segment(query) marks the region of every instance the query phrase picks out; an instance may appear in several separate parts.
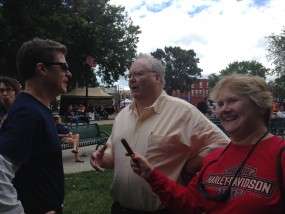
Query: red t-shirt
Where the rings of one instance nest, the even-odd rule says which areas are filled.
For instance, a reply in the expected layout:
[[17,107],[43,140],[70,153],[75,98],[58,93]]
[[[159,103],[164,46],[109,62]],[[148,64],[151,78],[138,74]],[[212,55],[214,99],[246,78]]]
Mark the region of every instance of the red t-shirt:
[[[174,213],[201,213],[201,212],[222,214],[235,213],[251,214],[253,213],[266,214],[271,213],[277,214],[285,213],[285,207],[283,207],[280,197],[281,197],[279,189],[277,171],[277,159],[280,149],[285,146],[285,141],[278,137],[274,136],[260,142],[254,150],[246,162],[240,175],[234,179],[234,175],[238,167],[246,157],[253,145],[244,146],[231,144],[225,153],[219,158],[221,152],[225,149],[221,149],[207,156],[204,160],[202,168],[195,178],[189,183],[187,187],[182,186],[170,180],[163,175],[158,170],[154,169],[148,181],[152,187],[153,191],[159,195],[163,205]],[[218,161],[208,166],[203,176],[202,180],[209,195],[212,196],[218,195],[220,191],[227,188],[231,180],[235,179],[231,189],[231,194],[230,199],[223,203],[205,199],[198,190],[198,180],[203,169],[212,161],[218,159]],[[285,153],[282,158],[282,165],[285,166]],[[285,170],[283,170],[283,176],[285,179]],[[285,187],[284,178],[283,181]]]

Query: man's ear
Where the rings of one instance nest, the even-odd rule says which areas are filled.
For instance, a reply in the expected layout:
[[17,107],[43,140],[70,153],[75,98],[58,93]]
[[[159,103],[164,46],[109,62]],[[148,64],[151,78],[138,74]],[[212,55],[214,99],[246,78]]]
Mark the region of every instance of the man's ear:
[[160,81],[160,77],[157,73],[156,78],[156,79],[159,83]]
[[47,69],[45,64],[43,63],[37,63],[36,66],[36,71],[37,75],[46,76],[47,75],[46,71],[47,73]]

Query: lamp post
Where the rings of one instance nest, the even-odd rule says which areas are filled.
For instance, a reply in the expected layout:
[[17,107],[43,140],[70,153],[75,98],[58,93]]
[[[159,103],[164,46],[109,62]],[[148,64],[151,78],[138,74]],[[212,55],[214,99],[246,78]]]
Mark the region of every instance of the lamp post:
[[277,83],[275,86],[275,94],[276,102],[278,102],[277,88]]
[[124,104],[124,108],[126,106],[125,101],[126,100],[124,88],[123,91],[123,96]]
[[86,105],[85,103],[87,109],[88,107],[88,74],[86,73],[88,73],[86,69],[85,74],[85,82],[86,94],[85,101]]

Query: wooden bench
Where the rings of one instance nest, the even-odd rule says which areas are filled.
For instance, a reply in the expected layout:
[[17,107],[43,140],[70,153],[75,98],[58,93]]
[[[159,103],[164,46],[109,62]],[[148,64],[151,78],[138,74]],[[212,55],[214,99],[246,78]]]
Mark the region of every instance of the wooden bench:
[[[69,126],[70,130],[73,134],[79,134],[79,147],[87,146],[92,145],[96,145],[96,150],[101,146],[105,144],[106,144],[107,141],[109,136],[110,136],[107,132],[101,131],[100,130],[99,125],[95,123],[96,124],[83,125],[73,126]],[[73,148],[73,145],[67,144],[61,144],[63,150],[65,149],[69,149]]]

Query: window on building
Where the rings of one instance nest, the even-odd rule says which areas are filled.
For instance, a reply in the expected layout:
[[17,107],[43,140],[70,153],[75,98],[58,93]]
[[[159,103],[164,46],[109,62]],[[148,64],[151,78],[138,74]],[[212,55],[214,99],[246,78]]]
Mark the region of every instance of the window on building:
[[203,96],[202,95],[202,90],[199,90],[199,97]]

